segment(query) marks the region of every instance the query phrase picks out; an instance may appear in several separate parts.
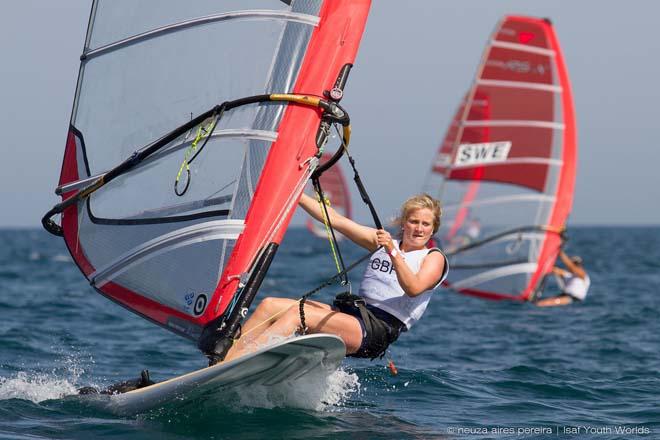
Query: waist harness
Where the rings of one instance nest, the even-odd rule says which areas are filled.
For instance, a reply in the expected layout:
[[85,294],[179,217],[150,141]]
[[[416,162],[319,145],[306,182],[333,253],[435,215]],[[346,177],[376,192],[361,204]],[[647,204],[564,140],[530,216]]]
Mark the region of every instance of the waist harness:
[[394,317],[382,311],[381,312],[391,318],[388,322],[376,316],[368,307],[364,299],[359,296],[348,293],[340,293],[334,300],[333,305],[339,310],[344,313],[355,315],[357,311],[364,324],[366,333],[366,345],[364,342],[358,351],[348,356],[354,357],[375,359],[377,357],[382,357],[390,344],[397,340],[404,324]]

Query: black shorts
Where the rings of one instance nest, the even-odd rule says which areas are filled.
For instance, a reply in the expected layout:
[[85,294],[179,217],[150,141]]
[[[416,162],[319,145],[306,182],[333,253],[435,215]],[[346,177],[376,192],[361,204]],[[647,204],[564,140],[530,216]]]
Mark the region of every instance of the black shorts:
[[374,306],[368,305],[365,306],[370,322],[366,323],[358,306],[350,303],[336,301],[332,307],[341,312],[355,317],[359,322],[362,328],[362,342],[358,350],[354,353],[347,355],[352,357],[369,358],[373,359],[383,355],[390,344],[397,340],[402,331],[408,331],[404,323],[394,316]]

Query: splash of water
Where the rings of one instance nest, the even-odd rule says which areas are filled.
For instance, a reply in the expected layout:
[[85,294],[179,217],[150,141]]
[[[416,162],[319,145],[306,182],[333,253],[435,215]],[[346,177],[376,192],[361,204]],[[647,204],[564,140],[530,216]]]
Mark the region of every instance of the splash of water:
[[0,400],[15,399],[29,400],[35,403],[53,399],[60,399],[66,396],[79,394],[76,385],[84,374],[85,370],[80,364],[91,361],[87,359],[82,359],[80,353],[62,353],[63,358],[58,359],[60,364],[50,372],[20,371],[13,377],[8,378],[0,377]]
[[317,408],[318,410],[325,409],[335,406],[342,406],[352,394],[359,393],[361,386],[357,374],[347,371],[341,368],[328,377],[326,390],[322,400],[323,404],[322,408]]
[[[303,376],[290,381],[285,381],[273,386],[263,386],[255,385],[235,391],[235,396],[231,399],[241,407],[263,408],[268,409],[279,407],[306,409],[320,411],[342,405],[350,395],[361,390],[357,374],[347,372],[341,368],[330,373],[322,367],[307,373]],[[284,336],[278,335],[271,335],[263,345],[258,346],[253,343],[252,349],[255,350],[281,342],[296,336],[294,334]]]
[[346,371],[341,368],[329,374],[322,369],[309,372],[304,376],[291,381],[285,381],[274,386],[252,386],[235,391],[234,401],[239,407],[248,408],[262,408],[267,409],[278,408],[293,408],[320,411],[328,410],[343,405],[350,395],[359,391],[360,385],[357,375]]
[[72,394],[77,394],[77,390],[74,384],[66,379],[59,378],[49,374],[37,373],[30,374],[26,372],[18,372],[15,378],[0,378],[0,400],[17,399],[29,400],[36,403],[52,399],[59,399]]

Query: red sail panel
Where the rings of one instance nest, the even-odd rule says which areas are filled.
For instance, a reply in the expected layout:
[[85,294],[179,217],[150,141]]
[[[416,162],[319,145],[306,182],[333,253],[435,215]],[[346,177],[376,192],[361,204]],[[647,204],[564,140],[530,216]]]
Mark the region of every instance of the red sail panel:
[[[506,21],[487,49],[483,67],[476,79],[473,106],[485,98],[489,103],[489,112],[487,116],[472,111],[462,120],[463,134],[455,146],[452,158],[453,168],[447,178],[462,180],[473,178],[475,167],[485,167],[481,179],[526,186],[542,192],[546,178],[542,169],[548,165],[528,162],[534,159],[549,159],[552,153],[553,130],[562,126],[556,120],[554,94],[559,86],[553,76],[553,51],[546,46],[540,49],[541,42],[547,41],[543,27],[548,25],[541,21],[535,26],[525,23],[525,32],[535,31],[533,38],[527,36],[524,43],[509,41],[518,27],[517,23]],[[496,142],[505,142],[509,144],[506,154],[496,158],[491,144]],[[469,128],[490,128],[488,139],[476,140]],[[461,153],[471,155],[471,160],[464,162],[459,161]],[[461,147],[468,144],[483,144],[469,149]],[[499,37],[506,36],[504,40]],[[513,163],[504,165],[509,161]],[[507,45],[502,47],[497,44]]]
[[[350,196],[350,192],[344,175],[338,163],[322,174],[319,180],[325,196],[329,201],[332,208],[340,214],[348,218],[352,218],[352,210]],[[307,229],[316,236],[326,238],[327,234],[325,226],[309,218],[305,221]],[[324,151],[319,163],[324,163],[331,159],[333,154]],[[315,197],[314,191],[310,184],[309,192],[312,197]],[[336,233],[337,238],[344,237],[340,234]]]

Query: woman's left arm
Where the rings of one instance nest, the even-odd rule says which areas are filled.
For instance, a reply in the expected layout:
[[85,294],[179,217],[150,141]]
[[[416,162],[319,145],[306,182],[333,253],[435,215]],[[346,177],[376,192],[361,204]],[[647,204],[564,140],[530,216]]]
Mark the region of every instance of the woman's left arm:
[[411,297],[415,297],[432,288],[437,284],[443,273],[445,265],[445,258],[443,254],[439,252],[431,252],[427,254],[422,263],[418,272],[414,273],[406,263],[404,258],[401,252],[392,252],[394,246],[390,234],[383,230],[378,230],[377,235],[378,235],[379,245],[383,246],[390,256],[399,283],[406,294]]

